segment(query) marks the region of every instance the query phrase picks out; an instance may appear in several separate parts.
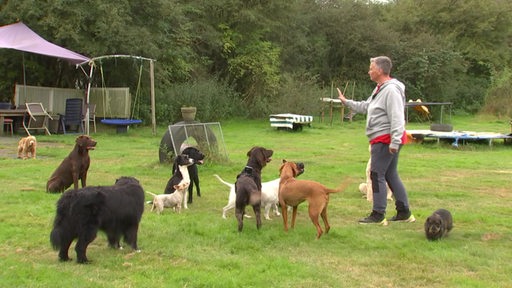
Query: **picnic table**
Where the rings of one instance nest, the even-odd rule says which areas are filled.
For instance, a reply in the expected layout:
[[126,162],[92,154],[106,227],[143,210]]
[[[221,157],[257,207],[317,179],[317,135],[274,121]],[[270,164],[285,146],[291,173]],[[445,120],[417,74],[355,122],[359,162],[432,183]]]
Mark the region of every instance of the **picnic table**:
[[270,121],[271,127],[275,127],[279,129],[284,129],[296,131],[301,131],[304,125],[310,126],[313,120],[313,116],[306,115],[302,115],[287,113],[281,114],[274,114],[270,115]]

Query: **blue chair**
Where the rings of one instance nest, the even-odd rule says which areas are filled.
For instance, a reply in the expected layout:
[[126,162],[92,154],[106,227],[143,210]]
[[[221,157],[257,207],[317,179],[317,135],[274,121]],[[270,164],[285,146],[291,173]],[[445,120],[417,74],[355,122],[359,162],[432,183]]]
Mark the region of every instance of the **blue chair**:
[[[83,100],[80,98],[66,98],[65,114],[59,114],[60,118],[60,124],[62,128],[63,133],[66,134],[70,130],[76,129],[76,133],[80,133],[80,128],[83,134],[84,133],[82,113],[83,104]],[[66,130],[67,126],[70,129]]]

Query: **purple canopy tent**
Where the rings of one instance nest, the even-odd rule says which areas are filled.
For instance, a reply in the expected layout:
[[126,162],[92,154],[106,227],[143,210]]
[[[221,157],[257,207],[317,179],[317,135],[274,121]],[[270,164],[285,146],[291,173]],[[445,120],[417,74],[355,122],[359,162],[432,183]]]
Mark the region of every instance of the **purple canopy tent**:
[[89,58],[49,42],[37,34],[21,22],[17,23],[11,24],[0,27],[0,48],[7,48],[55,57],[64,59],[73,64],[78,64],[89,60]]
[[[79,67],[78,64],[90,61],[90,58],[87,57],[57,45],[50,42],[41,37],[33,31],[22,22],[11,24],[0,27],[0,48],[6,48],[54,57],[63,59]],[[86,121],[86,134],[89,134],[89,121]],[[89,110],[87,107],[85,116],[87,120],[89,116]]]

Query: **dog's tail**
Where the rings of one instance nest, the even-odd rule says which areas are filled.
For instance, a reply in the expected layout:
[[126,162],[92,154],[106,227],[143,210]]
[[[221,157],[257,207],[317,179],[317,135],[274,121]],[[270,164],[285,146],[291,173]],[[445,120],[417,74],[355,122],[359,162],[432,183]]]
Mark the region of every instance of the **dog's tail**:
[[334,189],[328,188],[326,188],[325,192],[329,194],[332,193],[336,193],[340,192],[345,191],[348,186],[353,182],[353,180],[347,177],[348,178],[345,178],[338,188]]
[[219,175],[215,174],[212,176],[214,176],[221,182],[231,188],[234,187],[234,184],[224,181]]
[[54,227],[51,232],[50,237],[50,242],[54,250],[56,250],[60,249],[61,245],[61,240],[60,231],[58,228]]
[[148,191],[144,191],[147,193],[155,197],[156,196],[158,195]]

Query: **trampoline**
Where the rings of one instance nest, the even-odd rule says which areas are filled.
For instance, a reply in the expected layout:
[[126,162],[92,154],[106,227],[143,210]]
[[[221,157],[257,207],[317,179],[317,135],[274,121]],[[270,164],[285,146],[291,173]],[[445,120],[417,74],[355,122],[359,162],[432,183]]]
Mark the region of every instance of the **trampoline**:
[[103,119],[102,118],[101,123],[108,125],[115,125],[117,133],[127,133],[128,127],[129,125],[142,123],[142,120],[138,119]]

